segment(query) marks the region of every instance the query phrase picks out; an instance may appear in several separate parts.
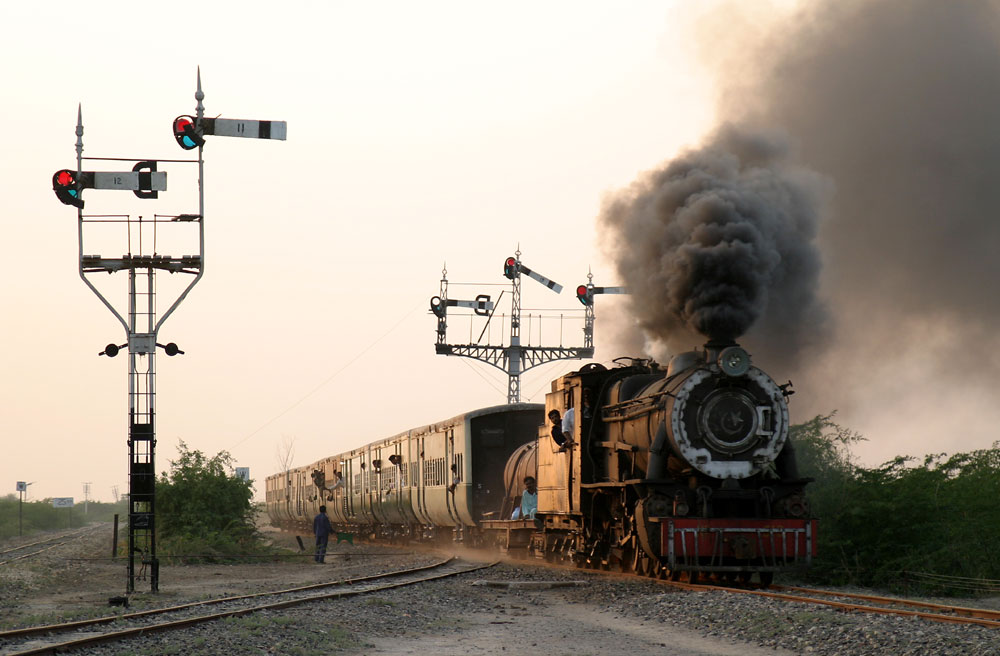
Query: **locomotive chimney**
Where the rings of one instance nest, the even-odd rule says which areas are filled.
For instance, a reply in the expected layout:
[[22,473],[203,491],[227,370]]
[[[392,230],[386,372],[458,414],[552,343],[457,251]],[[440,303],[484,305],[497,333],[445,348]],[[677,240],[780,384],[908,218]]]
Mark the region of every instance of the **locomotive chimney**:
[[737,344],[734,340],[730,339],[711,338],[704,346],[705,350],[705,361],[708,363],[712,363],[717,361],[723,349],[733,346],[737,346]]

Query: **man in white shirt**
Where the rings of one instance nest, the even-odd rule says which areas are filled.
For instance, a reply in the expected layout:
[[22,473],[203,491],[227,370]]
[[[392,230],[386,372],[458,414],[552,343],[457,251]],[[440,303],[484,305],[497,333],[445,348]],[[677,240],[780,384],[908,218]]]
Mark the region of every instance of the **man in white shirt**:
[[563,414],[561,429],[567,441],[571,443],[573,442],[575,415],[575,408],[571,407]]

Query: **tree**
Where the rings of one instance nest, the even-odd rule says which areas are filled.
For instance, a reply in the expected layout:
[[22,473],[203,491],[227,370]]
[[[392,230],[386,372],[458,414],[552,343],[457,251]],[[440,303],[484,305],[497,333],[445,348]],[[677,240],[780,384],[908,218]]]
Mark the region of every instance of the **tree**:
[[279,471],[288,472],[291,468],[291,464],[294,458],[296,436],[283,436],[280,444],[276,445],[276,460],[278,465]]
[[260,540],[256,528],[252,481],[244,481],[234,475],[233,460],[229,453],[222,451],[210,459],[198,450],[190,450],[182,440],[179,444],[180,457],[171,463],[170,473],[163,472],[156,484],[156,507],[159,544],[166,555],[198,553],[202,555],[245,552],[258,548]]

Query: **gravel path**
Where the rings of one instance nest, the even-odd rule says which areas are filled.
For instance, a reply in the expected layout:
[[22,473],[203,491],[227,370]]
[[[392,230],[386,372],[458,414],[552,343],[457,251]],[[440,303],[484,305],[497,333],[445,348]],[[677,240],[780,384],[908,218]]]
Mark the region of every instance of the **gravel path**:
[[[827,608],[719,592],[679,592],[642,579],[622,580],[580,570],[552,570],[531,565],[501,564],[491,569],[428,584],[234,619],[163,635],[135,639],[118,646],[96,647],[74,652],[87,655],[136,654],[317,655],[335,653],[358,654],[458,654],[489,655],[535,653],[550,655],[624,654],[755,656],[763,654],[911,655],[1000,655],[1000,632],[985,628],[937,623],[918,619],[843,613]],[[432,555],[367,546],[338,545],[337,549],[353,557],[332,556],[326,565],[315,565],[304,559],[289,563],[164,568],[161,595],[138,595],[137,604],[166,605],[189,599],[324,580],[432,560]],[[50,561],[42,572],[0,573],[0,622],[37,617],[39,608],[58,616],[107,614],[106,566],[87,562],[89,577],[60,570],[59,561]],[[986,606],[985,601],[965,600],[963,605]],[[6,595],[13,590],[18,599],[10,603]],[[121,572],[120,563],[112,571],[116,581]]]

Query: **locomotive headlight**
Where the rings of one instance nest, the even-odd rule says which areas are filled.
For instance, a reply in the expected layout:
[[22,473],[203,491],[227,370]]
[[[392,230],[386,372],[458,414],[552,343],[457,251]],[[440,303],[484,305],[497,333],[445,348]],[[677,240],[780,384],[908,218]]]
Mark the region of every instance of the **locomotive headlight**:
[[731,346],[722,350],[718,357],[717,363],[724,374],[733,377],[744,376],[750,368],[750,356],[745,350],[737,346]]
[[684,494],[682,492],[678,492],[674,499],[673,506],[673,515],[681,517],[687,516],[690,510]]

